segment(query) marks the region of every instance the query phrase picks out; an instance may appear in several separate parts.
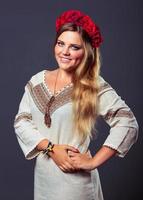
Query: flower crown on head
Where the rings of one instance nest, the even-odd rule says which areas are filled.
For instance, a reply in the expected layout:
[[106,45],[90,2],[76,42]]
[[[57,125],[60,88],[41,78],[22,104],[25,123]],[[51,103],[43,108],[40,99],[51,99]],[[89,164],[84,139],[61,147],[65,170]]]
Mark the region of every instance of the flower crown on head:
[[56,31],[58,32],[61,27],[65,24],[68,23],[72,23],[76,24],[76,25],[81,27],[86,31],[89,36],[91,40],[92,47],[95,48],[99,47],[103,40],[103,39],[100,32],[99,28],[92,20],[88,15],[86,15],[78,10],[71,10],[64,12],[62,15],[57,18],[56,23]]

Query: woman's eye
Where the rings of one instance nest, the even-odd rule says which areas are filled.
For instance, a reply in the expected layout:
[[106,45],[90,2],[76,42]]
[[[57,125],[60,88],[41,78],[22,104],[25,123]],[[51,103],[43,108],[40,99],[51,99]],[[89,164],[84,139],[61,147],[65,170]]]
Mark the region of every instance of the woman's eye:
[[74,50],[78,50],[82,47],[76,46],[75,45],[70,47]]
[[62,47],[64,44],[63,42],[59,41],[57,43],[58,46]]

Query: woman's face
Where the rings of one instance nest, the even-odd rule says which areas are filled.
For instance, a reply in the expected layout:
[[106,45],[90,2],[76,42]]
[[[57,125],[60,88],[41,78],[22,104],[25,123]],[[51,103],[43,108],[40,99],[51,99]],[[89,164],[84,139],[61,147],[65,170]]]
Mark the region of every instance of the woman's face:
[[77,32],[69,31],[65,31],[58,37],[57,42],[55,46],[55,57],[60,68],[66,71],[71,71],[75,69],[81,62],[84,56],[84,49],[83,42],[79,33]]

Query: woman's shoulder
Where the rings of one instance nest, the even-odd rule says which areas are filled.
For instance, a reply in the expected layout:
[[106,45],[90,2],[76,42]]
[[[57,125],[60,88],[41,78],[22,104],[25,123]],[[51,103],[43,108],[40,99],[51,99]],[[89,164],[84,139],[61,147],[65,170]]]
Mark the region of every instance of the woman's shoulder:
[[99,87],[99,95],[103,92],[107,91],[111,89],[112,89],[111,85],[100,75],[98,79]]
[[32,76],[29,81],[33,86],[34,86],[43,82],[44,75],[46,70],[41,70],[43,71],[40,71]]
[[34,86],[36,86],[37,85],[45,82],[45,78],[48,76],[46,75],[51,76],[56,74],[54,73],[58,70],[52,70],[47,69],[40,71],[32,76],[29,81],[31,85],[32,84]]
[[107,83],[105,79],[100,75],[98,78],[98,82],[100,87],[105,84]]

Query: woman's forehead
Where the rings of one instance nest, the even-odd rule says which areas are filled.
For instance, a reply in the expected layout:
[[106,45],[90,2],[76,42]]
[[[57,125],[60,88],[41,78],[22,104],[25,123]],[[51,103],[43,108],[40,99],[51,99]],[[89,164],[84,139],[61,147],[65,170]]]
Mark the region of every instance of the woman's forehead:
[[67,43],[76,44],[82,45],[83,43],[81,36],[78,32],[74,31],[64,31],[63,34],[62,32],[58,38],[58,40],[60,40]]

